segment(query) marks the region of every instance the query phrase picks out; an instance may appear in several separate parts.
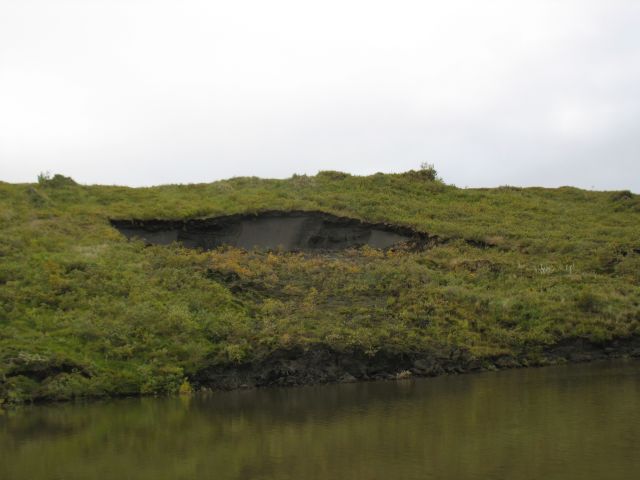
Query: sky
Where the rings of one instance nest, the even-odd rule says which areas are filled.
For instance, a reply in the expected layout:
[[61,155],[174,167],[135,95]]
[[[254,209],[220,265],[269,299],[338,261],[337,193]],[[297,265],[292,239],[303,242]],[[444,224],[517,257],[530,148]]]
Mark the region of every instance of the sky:
[[40,172],[61,173],[85,184],[155,185],[169,183],[197,183],[238,176],[280,178],[332,169],[359,175],[415,169],[425,162],[434,164],[444,181],[463,187],[572,185],[587,189],[640,191],[640,2],[636,0],[395,0],[326,0],[314,2],[299,0],[175,0],[1,0],[0,5],[0,181],[33,182]]

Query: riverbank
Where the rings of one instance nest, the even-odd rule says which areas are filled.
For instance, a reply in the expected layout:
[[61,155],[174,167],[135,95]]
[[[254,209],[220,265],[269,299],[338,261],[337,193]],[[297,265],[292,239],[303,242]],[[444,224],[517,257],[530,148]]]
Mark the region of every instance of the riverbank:
[[394,353],[379,351],[372,355],[362,351],[338,352],[325,345],[315,346],[304,350],[299,348],[273,352],[263,359],[250,363],[218,366],[198,371],[191,380],[195,389],[230,390],[248,388],[280,386],[295,386],[332,383],[349,383],[359,381],[386,380],[402,379],[412,377],[432,377],[450,374],[457,374],[517,368],[535,367],[621,358],[640,358],[640,336],[597,343],[584,339],[567,339],[555,345],[533,349],[515,354],[481,358],[474,357],[467,351],[456,348],[444,349],[438,351],[407,353]]
[[334,171],[280,180],[237,178],[206,184],[135,188],[79,185],[66,177],[41,178],[38,184],[13,185],[0,182],[0,404],[123,396],[168,395],[193,389],[351,381],[532,365],[597,356],[620,350],[614,340],[640,336],[640,197],[630,192],[595,192],[566,187],[555,189],[506,187],[490,189],[459,189],[416,171],[358,177]]
[[[318,345],[305,349],[298,348],[276,351],[259,360],[249,363],[218,365],[199,370],[190,378],[185,380],[182,391],[174,392],[183,395],[262,388],[285,388],[317,385],[400,380],[518,369],[525,369],[623,359],[640,359],[640,335],[605,342],[595,343],[585,339],[568,339],[552,346],[540,346],[518,354],[481,358],[473,357],[469,352],[455,348],[443,348],[437,351],[403,353],[379,351],[372,355],[363,351],[336,351],[327,345]],[[43,404],[68,400],[64,399],[36,399],[34,403]],[[142,397],[150,395],[131,392],[112,397]],[[84,398],[98,400],[104,396],[85,396]]]

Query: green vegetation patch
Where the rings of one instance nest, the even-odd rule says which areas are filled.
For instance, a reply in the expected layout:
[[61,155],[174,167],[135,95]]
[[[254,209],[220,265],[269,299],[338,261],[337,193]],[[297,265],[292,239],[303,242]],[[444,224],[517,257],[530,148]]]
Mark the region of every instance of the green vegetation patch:
[[[577,337],[597,342],[637,335],[640,329],[640,197],[629,192],[595,192],[566,187],[555,189],[503,187],[492,189],[461,189],[445,184],[428,168],[413,173],[359,177],[334,171],[282,180],[238,178],[207,184],[137,188],[79,185],[68,177],[42,175],[37,184],[0,184],[0,403],[68,399],[80,397],[171,393],[190,390],[189,379],[210,366],[255,361],[277,350],[324,345],[338,351],[391,352],[419,352],[453,345],[480,359],[517,353]],[[179,245],[151,246],[128,240],[110,225],[110,218],[182,220],[265,210],[318,210],[337,215],[410,227],[447,240],[423,251],[396,249],[384,251],[366,247],[325,254],[249,251],[225,247],[206,252],[186,249]]]

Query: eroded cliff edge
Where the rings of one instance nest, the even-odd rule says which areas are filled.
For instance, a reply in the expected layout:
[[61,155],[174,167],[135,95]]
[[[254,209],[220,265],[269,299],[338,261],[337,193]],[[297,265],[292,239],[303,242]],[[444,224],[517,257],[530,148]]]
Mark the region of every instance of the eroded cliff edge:
[[422,246],[437,239],[425,233],[403,226],[384,223],[372,223],[353,218],[336,216],[325,212],[296,210],[298,211],[266,211],[254,214],[240,214],[201,219],[179,220],[168,220],[112,219],[110,223],[128,238],[139,238],[150,244],[165,245],[177,242],[188,248],[198,248],[204,250],[211,250],[224,245],[247,249],[257,248],[265,250],[303,251],[340,250],[360,247],[366,245],[374,248],[385,249],[402,244],[409,244],[413,246]]

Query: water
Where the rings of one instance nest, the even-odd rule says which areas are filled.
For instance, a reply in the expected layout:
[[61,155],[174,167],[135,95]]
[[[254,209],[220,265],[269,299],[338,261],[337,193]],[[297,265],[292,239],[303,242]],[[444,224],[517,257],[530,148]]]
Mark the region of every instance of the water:
[[640,478],[640,361],[615,362],[511,371],[417,380],[220,393],[206,397],[155,399],[129,399],[98,403],[49,405],[25,408],[0,414],[0,480],[217,479],[458,479],[630,480]]

